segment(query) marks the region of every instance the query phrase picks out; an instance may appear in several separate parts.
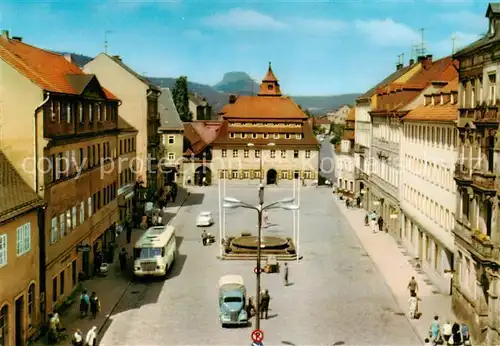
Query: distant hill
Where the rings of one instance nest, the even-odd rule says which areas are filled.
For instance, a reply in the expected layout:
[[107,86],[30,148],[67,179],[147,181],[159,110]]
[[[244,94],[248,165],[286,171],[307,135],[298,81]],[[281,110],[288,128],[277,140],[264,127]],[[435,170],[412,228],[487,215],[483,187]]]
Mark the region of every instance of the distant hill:
[[[205,97],[212,106],[214,111],[218,112],[228,101],[230,94],[243,95],[251,95],[257,93],[259,89],[259,85],[245,72],[229,72],[224,74],[222,80],[214,86],[188,81],[188,88],[190,92],[199,94],[200,96]],[[345,104],[354,104],[355,99],[362,94],[340,94],[342,95],[322,96],[292,96],[296,103],[300,105],[304,109],[308,109],[313,115],[321,115],[330,110],[336,109]],[[166,77],[145,77],[153,83],[161,87],[167,87],[172,88],[175,83],[176,78]],[[82,67],[93,59],[85,55],[66,52],[56,52],[60,54],[72,54],[73,62]]]

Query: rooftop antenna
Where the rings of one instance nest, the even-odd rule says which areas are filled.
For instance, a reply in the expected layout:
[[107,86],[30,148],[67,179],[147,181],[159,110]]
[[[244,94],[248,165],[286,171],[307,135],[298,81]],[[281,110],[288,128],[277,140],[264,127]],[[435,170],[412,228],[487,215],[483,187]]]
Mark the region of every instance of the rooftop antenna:
[[417,54],[420,56],[424,56],[426,52],[424,36],[425,28],[421,28],[420,30],[421,34],[421,42],[418,49],[417,50]]
[[455,54],[456,42],[458,38],[456,35],[457,34],[452,34],[451,41],[452,39],[452,55],[454,55]]
[[113,32],[109,30],[105,30],[104,35],[104,51],[107,55],[108,51],[108,34],[112,33]]

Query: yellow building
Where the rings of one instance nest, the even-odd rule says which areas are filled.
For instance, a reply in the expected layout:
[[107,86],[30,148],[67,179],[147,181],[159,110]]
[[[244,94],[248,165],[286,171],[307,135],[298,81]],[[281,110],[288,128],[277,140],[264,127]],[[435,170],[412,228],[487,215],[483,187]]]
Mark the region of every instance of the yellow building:
[[43,200],[26,184],[6,157],[0,150],[0,284],[0,346],[25,345],[28,338],[35,333],[40,322],[40,287],[43,283],[40,279],[40,265],[39,226],[43,219]]

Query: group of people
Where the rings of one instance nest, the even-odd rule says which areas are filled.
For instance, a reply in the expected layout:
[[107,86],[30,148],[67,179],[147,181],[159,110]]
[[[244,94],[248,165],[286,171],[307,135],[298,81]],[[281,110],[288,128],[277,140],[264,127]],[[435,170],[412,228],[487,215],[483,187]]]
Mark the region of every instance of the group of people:
[[[260,312],[260,318],[263,319],[268,319],[268,315],[270,299],[271,299],[268,290],[265,290],[261,292],[259,308]],[[257,311],[253,301],[253,297],[249,297],[248,302],[246,306],[246,310],[248,317],[249,318],[255,315],[256,315]]]
[[83,335],[80,329],[76,329],[73,335],[72,340],[72,345],[75,346],[96,346],[97,344],[97,327],[93,326],[87,333],[84,341],[83,336]]
[[384,221],[382,217],[377,215],[376,211],[371,211],[373,212],[367,212],[365,216],[365,226],[371,226],[371,228],[373,233],[382,232],[384,228]]
[[86,290],[85,290],[81,293],[80,298],[80,314],[81,318],[87,317],[88,316],[89,308],[93,319],[95,319],[97,315],[97,314],[100,310],[100,301],[96,294],[96,292],[92,292],[90,296],[88,294]]
[[452,324],[449,320],[441,326],[438,316],[434,316],[434,320],[431,324],[429,331],[429,338],[425,338],[425,345],[439,345],[443,344],[454,345],[470,345],[470,332],[468,326],[465,324],[460,324],[456,322]]

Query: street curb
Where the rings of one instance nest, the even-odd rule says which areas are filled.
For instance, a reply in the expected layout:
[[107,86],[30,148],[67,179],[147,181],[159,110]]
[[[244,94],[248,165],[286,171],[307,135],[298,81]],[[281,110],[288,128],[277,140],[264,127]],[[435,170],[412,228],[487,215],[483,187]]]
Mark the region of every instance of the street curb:
[[[382,277],[385,285],[388,289],[396,304],[401,310],[402,313],[406,310],[399,304],[398,297],[392,287],[390,287],[380,267],[374,260],[367,249],[357,232],[351,224],[345,214],[343,210],[339,207],[335,201],[335,196],[332,196],[332,200],[336,208],[338,208],[340,212],[344,217],[349,225],[349,227],[353,230],[356,237],[363,248],[365,252],[367,252],[369,258],[372,264],[373,264],[377,271]],[[419,330],[418,331],[417,326],[412,323],[406,312],[404,314],[406,320],[422,343],[423,344],[427,336],[422,337]]]
[[[119,298],[113,306],[112,308],[106,317],[104,321],[99,327],[97,334],[99,335],[103,329],[104,327],[108,322],[116,309],[121,302],[127,291],[133,282],[133,280],[129,280],[128,282],[121,293]],[[186,195],[184,199],[177,209],[176,211],[170,220],[167,224],[168,225],[170,224],[172,220],[176,217],[180,210],[184,205],[188,199],[190,195],[189,191],[186,191]]]

